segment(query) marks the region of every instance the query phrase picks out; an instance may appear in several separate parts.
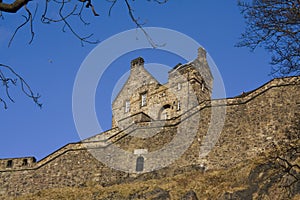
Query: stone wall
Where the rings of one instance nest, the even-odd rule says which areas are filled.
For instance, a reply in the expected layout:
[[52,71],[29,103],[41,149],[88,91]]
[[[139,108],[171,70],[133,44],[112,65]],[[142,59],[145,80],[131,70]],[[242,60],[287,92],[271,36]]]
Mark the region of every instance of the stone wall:
[[[170,176],[189,166],[204,166],[206,170],[230,167],[246,159],[250,159],[267,151],[275,146],[288,141],[286,134],[300,110],[300,77],[291,77],[280,79],[275,79],[255,90],[242,96],[229,99],[207,101],[203,102],[189,111],[176,118],[161,122],[160,120],[150,122],[146,120],[131,125],[124,130],[116,128],[77,143],[68,144],[42,160],[36,162],[35,158],[0,159],[0,199],[16,196],[25,193],[36,192],[43,189],[50,188],[70,186],[82,187],[92,182],[97,184],[108,185],[141,177],[147,179],[163,176]],[[193,116],[198,116],[199,122],[193,121],[191,129],[198,130],[194,137],[190,146],[178,160],[167,167],[153,172],[131,174],[113,169],[100,162],[90,153],[93,148],[104,149],[113,144],[132,153],[137,149],[147,149],[148,153],[159,150],[166,144],[170,143],[177,133],[181,123],[188,121]],[[211,144],[205,140],[209,127],[212,114],[212,107],[221,112],[226,108],[226,117],[224,126],[215,146],[205,155],[199,150],[208,148]],[[155,135],[148,135],[147,139],[138,136],[149,134],[154,131]],[[12,167],[7,165],[9,160],[13,163]],[[160,158],[162,162],[168,158]],[[147,119],[144,115],[139,117]],[[22,164],[27,159],[27,164]],[[190,132],[190,129],[182,131]],[[144,166],[147,167],[147,159]],[[121,165],[124,163],[116,163]]]

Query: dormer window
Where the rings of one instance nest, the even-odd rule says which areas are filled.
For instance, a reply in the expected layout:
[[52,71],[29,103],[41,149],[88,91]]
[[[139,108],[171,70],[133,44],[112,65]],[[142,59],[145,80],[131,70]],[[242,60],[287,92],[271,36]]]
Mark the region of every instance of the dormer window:
[[145,92],[146,93],[142,93],[141,96],[141,107],[146,106],[147,102],[147,93]]
[[125,113],[129,112],[130,110],[130,102],[131,101],[127,100],[125,102]]

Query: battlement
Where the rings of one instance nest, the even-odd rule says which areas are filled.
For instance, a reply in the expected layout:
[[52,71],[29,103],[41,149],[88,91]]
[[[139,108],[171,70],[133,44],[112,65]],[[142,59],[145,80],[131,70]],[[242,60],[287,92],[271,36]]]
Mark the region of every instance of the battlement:
[[24,157],[20,158],[14,158],[0,159],[0,170],[6,170],[8,171],[13,170],[28,169],[34,167],[36,163],[36,158],[34,157]]

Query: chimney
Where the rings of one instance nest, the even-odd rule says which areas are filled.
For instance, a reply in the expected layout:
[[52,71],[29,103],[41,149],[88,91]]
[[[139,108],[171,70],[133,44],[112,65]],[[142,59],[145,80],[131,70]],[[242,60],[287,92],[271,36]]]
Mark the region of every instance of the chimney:
[[136,67],[140,66],[144,67],[144,59],[141,57],[139,57],[131,61],[131,69],[132,69]]

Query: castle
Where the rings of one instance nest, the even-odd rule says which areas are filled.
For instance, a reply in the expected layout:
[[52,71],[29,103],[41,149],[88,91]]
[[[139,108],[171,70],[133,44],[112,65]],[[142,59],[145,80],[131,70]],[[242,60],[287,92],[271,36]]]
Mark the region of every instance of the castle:
[[100,185],[105,186],[140,177],[148,179],[158,176],[170,176],[180,173],[185,170],[191,169],[203,171],[213,169],[227,168],[263,153],[267,150],[288,141],[287,131],[300,112],[300,77],[277,78],[250,92],[232,98],[212,100],[213,78],[206,60],[206,51],[200,47],[197,59],[188,63],[175,66],[169,73],[168,83],[161,85],[144,67],[143,57],[132,60],[129,78],[112,104],[113,117],[111,129],[79,142],[68,144],[39,161],[32,157],[0,159],[0,197],[11,196],[11,197],[34,192],[44,189],[68,186],[84,186],[88,182],[94,182]]

